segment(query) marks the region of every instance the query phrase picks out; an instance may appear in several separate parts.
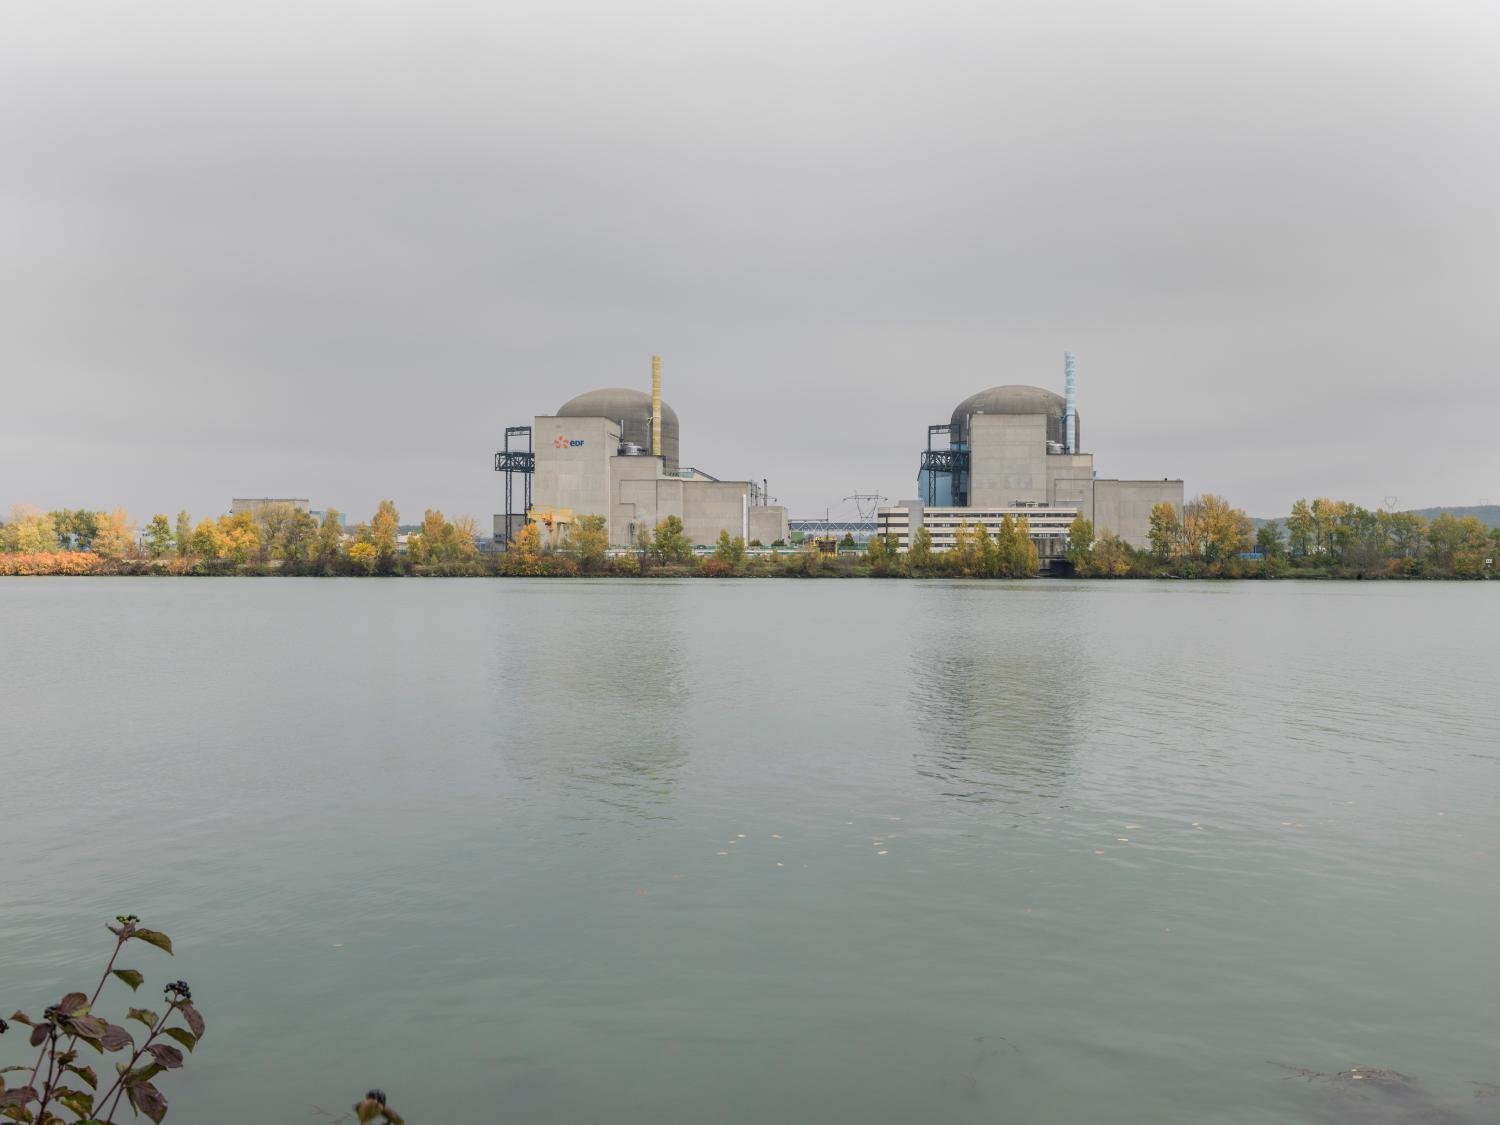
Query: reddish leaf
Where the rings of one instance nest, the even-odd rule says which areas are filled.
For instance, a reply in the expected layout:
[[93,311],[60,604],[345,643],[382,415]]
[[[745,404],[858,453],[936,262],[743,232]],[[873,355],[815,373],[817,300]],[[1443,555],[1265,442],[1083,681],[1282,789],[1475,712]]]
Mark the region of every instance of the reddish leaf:
[[132,1105],[138,1112],[143,1113],[159,1125],[167,1110],[167,1102],[159,1090],[148,1081],[126,1086],[126,1092]]
[[196,1038],[201,1039],[205,1030],[205,1023],[202,1017],[192,1005],[188,1004],[183,1006],[180,1011]]
[[72,1017],[67,1024],[67,1030],[71,1033],[85,1039],[100,1039],[104,1036],[109,1025],[105,1020],[99,1017],[86,1015]]
[[22,1024],[29,1026],[34,1026],[33,1021],[22,1012],[18,1010],[10,1016],[10,1020]]
[[133,1044],[133,1038],[127,1030],[118,1025],[108,1024],[104,1033],[100,1038],[101,1045],[108,1051],[117,1051]]
[[164,1069],[175,1069],[183,1066],[183,1053],[176,1048],[162,1043],[149,1044],[146,1049]]
[[52,1025],[44,1023],[39,1025],[34,1025],[30,1038],[30,1045],[34,1047],[39,1046],[48,1040]]
[[65,1015],[72,1015],[86,1009],[88,1005],[88,998],[86,994],[81,992],[73,992],[64,996],[57,1006],[58,1010]]
[[38,1100],[38,1094],[32,1086],[24,1086],[8,1091],[0,1092],[0,1107],[16,1106],[23,1107],[33,1101]]

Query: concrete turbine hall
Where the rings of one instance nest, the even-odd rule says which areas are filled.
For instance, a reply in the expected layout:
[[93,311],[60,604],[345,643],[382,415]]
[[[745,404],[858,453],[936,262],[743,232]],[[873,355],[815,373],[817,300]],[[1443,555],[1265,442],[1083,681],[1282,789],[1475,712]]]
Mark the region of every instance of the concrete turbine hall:
[[1092,454],[1082,452],[1080,419],[1076,404],[1076,369],[1073,354],[1065,353],[1065,396],[1036,386],[1012,385],[991,387],[962,400],[945,423],[930,425],[917,479],[919,498],[878,510],[878,533],[894,537],[899,549],[906,550],[920,527],[929,530],[935,551],[949,549],[961,524],[982,525],[992,534],[1007,516],[1026,519],[1044,569],[1050,569],[1065,555],[1069,525],[1080,515],[1092,523],[1096,537],[1109,531],[1136,547],[1148,547],[1151,508],[1164,500],[1181,509],[1184,493],[1182,479],[1138,480],[1100,479],[1095,471]]
[[589,391],[567,401],[554,414],[534,416],[531,426],[507,427],[504,449],[496,454],[495,469],[505,474],[505,510],[493,518],[496,542],[507,545],[530,518],[556,531],[585,515],[604,516],[611,546],[631,547],[642,529],[649,531],[670,515],[682,519],[685,535],[696,545],[714,544],[722,532],[767,544],[788,538],[786,508],[772,504],[762,481],[720,479],[700,469],[680,464],[678,414],[662,398],[660,357],[652,357],[652,393],[623,387]]

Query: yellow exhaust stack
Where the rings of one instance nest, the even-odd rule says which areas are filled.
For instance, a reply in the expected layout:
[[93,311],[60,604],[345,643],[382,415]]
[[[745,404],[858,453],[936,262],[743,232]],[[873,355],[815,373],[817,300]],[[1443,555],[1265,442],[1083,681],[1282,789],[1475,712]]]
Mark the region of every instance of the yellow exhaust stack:
[[655,457],[662,456],[661,428],[662,424],[661,380],[661,360],[659,356],[652,356],[652,397],[651,454]]

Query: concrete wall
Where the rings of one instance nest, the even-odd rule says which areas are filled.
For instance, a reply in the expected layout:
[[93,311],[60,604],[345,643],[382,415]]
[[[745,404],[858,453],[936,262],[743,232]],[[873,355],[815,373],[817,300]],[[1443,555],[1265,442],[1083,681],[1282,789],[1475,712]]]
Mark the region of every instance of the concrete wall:
[[613,503],[609,515],[610,543],[617,546],[632,546],[639,528],[653,529],[659,521],[670,515],[683,516],[683,481],[663,476],[662,461],[651,457],[617,457],[612,460]]
[[1150,513],[1153,506],[1161,501],[1170,502],[1180,513],[1185,488],[1182,480],[1139,480],[1129,481],[1100,479],[1094,482],[1094,525],[1096,537],[1106,531],[1112,532],[1137,548],[1149,548]]
[[577,515],[608,515],[610,510],[610,463],[619,447],[619,426],[607,419],[540,416],[533,420],[533,437],[535,453],[535,476],[533,484],[533,502],[535,506],[570,509]]
[[782,506],[771,506],[761,505],[750,508],[750,533],[749,540],[758,540],[767,547],[777,540],[788,540],[788,524],[787,509]]
[[749,494],[749,482],[695,481],[683,482],[684,505],[683,518],[685,534],[694,545],[716,543],[722,530],[728,530],[731,537],[743,534],[747,513],[746,505]]
[[998,508],[1012,506],[1018,499],[1045,503],[1049,500],[1046,444],[1048,416],[1044,414],[1028,415],[975,414],[969,420],[970,473],[969,504],[973,507]]

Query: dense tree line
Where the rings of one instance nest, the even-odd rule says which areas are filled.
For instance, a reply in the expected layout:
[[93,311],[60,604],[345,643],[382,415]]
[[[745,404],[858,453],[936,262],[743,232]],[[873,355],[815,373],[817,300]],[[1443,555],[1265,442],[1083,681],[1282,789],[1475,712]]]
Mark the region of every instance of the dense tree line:
[[371,521],[346,529],[339,513],[331,509],[320,519],[289,504],[268,504],[257,510],[195,521],[183,510],[173,520],[158,512],[140,532],[124,510],[101,512],[66,510],[44,512],[22,504],[0,528],[0,573],[170,573],[177,574],[276,573],[292,575],[482,573],[474,523],[468,516],[449,521],[441,511],[427,510],[419,531],[410,535],[401,551],[399,514],[393,502],[382,501]]
[[1106,533],[1095,539],[1090,523],[1079,518],[1071,528],[1068,557],[1077,575],[1099,577],[1200,577],[1479,578],[1494,575],[1493,560],[1500,555],[1500,528],[1490,532],[1476,517],[1441,514],[1429,522],[1412,512],[1371,511],[1353,503],[1328,499],[1298,500],[1284,520],[1271,520],[1255,531],[1246,514],[1216,495],[1203,495],[1185,504],[1180,514],[1170,503],[1159,503],[1151,511],[1149,547],[1141,551]]

